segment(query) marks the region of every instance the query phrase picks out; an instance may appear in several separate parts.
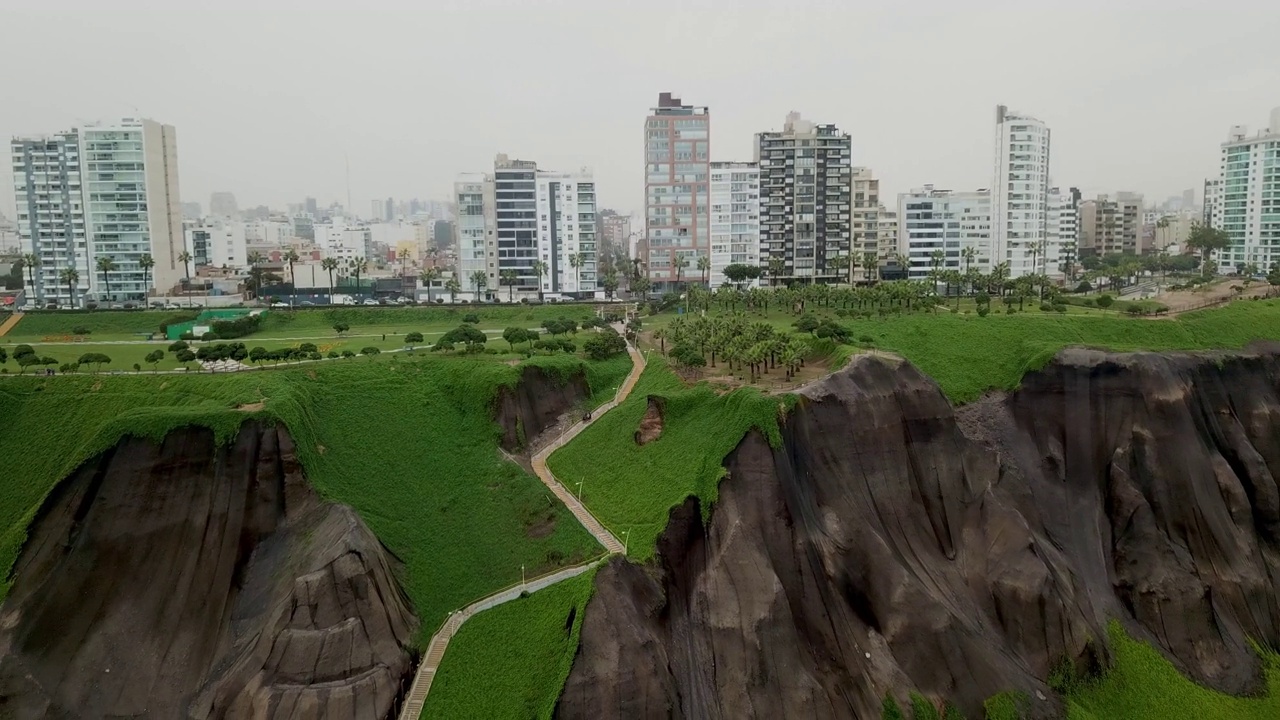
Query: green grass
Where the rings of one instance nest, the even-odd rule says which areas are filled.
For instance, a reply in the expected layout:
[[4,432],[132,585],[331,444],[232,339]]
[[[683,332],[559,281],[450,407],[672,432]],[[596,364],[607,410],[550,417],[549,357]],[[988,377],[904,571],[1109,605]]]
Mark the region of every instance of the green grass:
[[[778,442],[778,413],[794,401],[790,396],[767,397],[753,389],[741,389],[722,395],[704,383],[689,389],[669,368],[659,353],[650,353],[648,366],[627,401],[596,421],[570,443],[550,456],[549,468],[566,487],[576,493],[579,481],[585,479],[581,493],[584,504],[620,539],[628,534],[628,555],[640,561],[652,557],[656,538],[666,526],[669,510],[693,494],[702,499],[704,510],[716,499],[723,459],[754,426]],[[660,438],[642,447],[635,444],[633,434],[645,412],[649,394],[665,398],[664,428]]]
[[[452,640],[434,681],[421,717],[486,720],[551,718],[577,651],[586,604],[592,593],[594,571],[590,571],[481,613],[468,620]],[[574,617],[571,628],[567,625],[571,613]]]
[[[158,439],[173,428],[189,425],[212,427],[225,440],[248,415],[233,409],[242,404],[264,402],[262,416],[283,422],[294,436],[307,477],[324,496],[354,506],[378,537],[405,562],[404,584],[423,622],[423,637],[429,636],[448,612],[519,579],[522,564],[531,575],[595,555],[601,549],[539,481],[497,454],[498,427],[491,421],[491,402],[499,386],[516,382],[521,369],[484,357],[417,355],[372,362],[359,360],[312,364],[272,372],[202,375],[9,378],[0,383],[0,498],[0,569],[6,579],[36,508],[52,486],[86,460],[130,434]],[[609,396],[630,367],[626,357],[602,363],[586,363],[588,380],[601,397]],[[584,364],[578,357],[550,356],[528,361],[565,377]]]
[[[293,311],[274,311],[266,314],[262,329],[253,337],[299,337],[332,334],[332,326],[340,321],[351,326],[350,334],[369,334],[443,331],[455,327],[469,314],[478,315],[481,329],[502,329],[509,326],[538,327],[543,320],[566,317],[580,320],[595,314],[596,304],[548,305],[532,306],[480,304],[475,306],[440,307],[418,306],[396,307],[348,307],[305,309]],[[621,304],[616,311],[621,313]]]
[[[1027,371],[1043,367],[1059,350],[1069,346],[1087,346],[1117,351],[1235,349],[1255,340],[1280,340],[1280,300],[1241,301],[1165,319],[1130,318],[1111,313],[1072,314],[1042,313],[1038,309],[1010,315],[1000,312],[982,318],[975,315],[953,315],[948,313],[890,316],[882,320],[837,320],[849,329],[852,340],[870,336],[877,348],[900,354],[938,382],[953,402],[970,402],[989,389],[1014,389]],[[767,320],[788,330],[796,316],[771,311]],[[662,315],[645,325],[647,329],[669,323],[671,315]],[[824,309],[816,314],[835,316]]]
[[61,336],[72,335],[75,328],[82,326],[92,330],[91,338],[106,340],[137,340],[140,334],[158,332],[160,324],[186,311],[134,311],[36,312],[26,313],[13,329],[1,339],[5,342],[36,342],[47,336]]
[[1264,651],[1262,655],[1267,671],[1266,696],[1254,698],[1243,698],[1226,695],[1200,686],[1184,677],[1157,651],[1149,645],[1129,637],[1117,622],[1113,622],[1108,630],[1116,664],[1102,679],[1086,683],[1068,697],[1068,720],[1273,720],[1280,716],[1280,655]]

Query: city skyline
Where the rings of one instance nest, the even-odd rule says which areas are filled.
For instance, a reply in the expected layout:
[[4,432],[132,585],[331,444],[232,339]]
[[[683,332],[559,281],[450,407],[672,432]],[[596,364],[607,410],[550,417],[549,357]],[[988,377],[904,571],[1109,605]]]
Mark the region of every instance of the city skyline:
[[[681,6],[682,24],[661,23],[653,5],[616,7],[605,23],[582,2],[559,2],[557,14],[499,1],[419,12],[396,6],[394,24],[373,7],[336,25],[322,3],[310,14],[257,5],[250,25],[235,1],[213,9],[145,14],[157,4],[135,0],[114,8],[17,7],[0,10],[0,27],[58,26],[69,50],[39,73],[16,74],[10,96],[31,101],[5,104],[0,131],[6,137],[44,133],[112,117],[146,116],[178,129],[183,200],[207,203],[213,191],[233,191],[242,205],[281,207],[309,196],[366,213],[374,199],[413,197],[447,199],[457,174],[485,167],[496,153],[538,158],[541,166],[565,171],[590,166],[600,188],[599,206],[642,214],[645,171],[635,155],[641,134],[636,119],[662,90],[709,107],[716,120],[712,162],[749,159],[755,132],[778,130],[788,111],[841,127],[852,136],[852,165],[873,168],[887,198],[925,184],[962,190],[990,185],[990,109],[1000,103],[1042,119],[1054,131],[1054,184],[1079,186],[1086,195],[1130,189],[1153,199],[1174,196],[1216,174],[1216,147],[1229,126],[1267,117],[1280,73],[1265,53],[1266,15],[1280,22],[1280,10],[1249,6],[1251,24],[1206,36],[1200,29],[1231,13],[1232,1],[1209,7],[1149,2],[1107,8],[1108,23],[1097,24],[1089,3],[1010,14],[1002,3],[925,3],[913,8],[846,8],[810,1],[801,10],[751,9],[710,2]],[[547,65],[572,68],[580,82],[505,82],[511,66],[498,51],[459,74],[448,69],[482,35],[490,48],[532,33]],[[82,82],[82,66],[107,48],[122,62],[164,64],[106,87]],[[174,23],[199,25],[207,38],[232,46],[273,47],[268,55],[211,53],[181,34],[159,32]],[[40,51],[37,33],[15,33],[0,45],[0,60],[13,67]],[[716,48],[765,42],[806,47],[804,54],[722,52]],[[686,47],[701,60],[692,74],[685,59],[652,52],[670,44]],[[323,55],[308,49],[327,36],[341,40],[349,52]],[[0,184],[0,211],[13,214],[12,177]],[[1052,36],[1017,31],[1026,22],[1054,28]],[[1001,59],[1034,51],[1039,62],[1007,63]],[[955,82],[917,82],[951,73]],[[346,168],[351,166],[351,203],[347,203]],[[1087,33],[1091,52],[1080,53],[1080,38]]]

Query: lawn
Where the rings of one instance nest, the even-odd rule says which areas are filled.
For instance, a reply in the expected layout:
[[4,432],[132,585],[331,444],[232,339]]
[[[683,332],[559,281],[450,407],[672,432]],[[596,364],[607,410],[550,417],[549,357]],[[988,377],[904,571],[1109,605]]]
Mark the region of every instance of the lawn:
[[487,720],[551,719],[577,650],[586,604],[592,594],[594,571],[590,571],[476,615],[465,623],[450,643],[420,717]]
[[1249,720],[1273,720],[1280,716],[1280,656],[1269,652],[1262,653],[1267,668],[1267,695],[1255,698],[1243,698],[1226,695],[1202,687],[1185,678],[1157,651],[1149,645],[1128,637],[1119,624],[1113,622],[1109,630],[1111,645],[1117,661],[1101,680],[1087,681],[1068,694],[1068,720]]
[[80,327],[89,328],[94,340],[139,340],[142,335],[157,332],[162,324],[187,311],[147,311],[48,311],[26,313],[13,329],[0,340],[4,342],[38,342],[47,337],[57,337],[75,335],[74,330]]
[[[35,511],[45,494],[79,464],[130,434],[159,438],[170,429],[191,424],[212,427],[226,440],[249,414],[234,410],[238,405],[263,402],[262,416],[284,422],[294,437],[308,478],[325,497],[354,506],[384,544],[405,562],[404,584],[423,623],[422,638],[429,637],[447,613],[518,579],[523,564],[531,575],[580,561],[600,551],[596,543],[537,479],[498,456],[498,428],[491,418],[491,403],[499,386],[516,382],[521,369],[489,357],[419,355],[397,355],[378,363],[359,360],[309,364],[272,372],[213,375],[143,375],[12,378],[0,383],[0,456],[7,467],[0,480],[0,569],[7,576]],[[600,399],[611,394],[631,365],[625,356],[597,364],[561,355],[527,361],[563,375],[585,366],[589,383]]]
[[[656,539],[666,526],[669,510],[693,494],[701,498],[706,509],[715,498],[723,472],[722,461],[752,427],[758,427],[777,441],[779,415],[793,400],[789,397],[768,397],[749,387],[721,395],[704,383],[687,388],[657,353],[650,353],[648,366],[626,402],[597,420],[570,443],[550,456],[549,467],[559,480],[576,493],[582,479],[581,500],[618,538],[628,537],[628,554],[640,562],[653,556]],[[632,436],[646,410],[650,394],[665,398],[664,428],[660,439],[638,447]]]

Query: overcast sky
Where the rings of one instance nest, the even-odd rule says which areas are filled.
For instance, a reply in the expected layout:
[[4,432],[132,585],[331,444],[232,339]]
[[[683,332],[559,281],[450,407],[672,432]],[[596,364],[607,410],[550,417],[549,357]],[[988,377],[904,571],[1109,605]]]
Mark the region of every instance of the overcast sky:
[[[554,169],[594,168],[602,206],[635,211],[643,202],[642,121],[661,90],[712,109],[712,160],[750,160],[753,132],[779,128],[791,109],[852,134],[855,164],[874,168],[890,207],[896,193],[927,183],[959,190],[987,187],[991,178],[994,106],[1000,103],[1045,120],[1053,130],[1053,181],[1095,192],[1132,189],[1160,199],[1201,184],[1216,169],[1217,147],[1233,124],[1265,127],[1270,108],[1280,104],[1280,3],[1255,0],[1019,0],[916,0],[910,3],[837,0],[479,0],[443,2],[295,0],[5,0],[0,3],[0,136],[45,133],[97,119],[141,115],[177,126],[183,199],[207,205],[212,190],[231,190],[242,205],[345,200],[344,157],[349,157],[354,210],[368,214],[371,197],[448,199],[456,173],[487,170],[498,151]],[[0,208],[12,214],[12,177],[0,178]]]

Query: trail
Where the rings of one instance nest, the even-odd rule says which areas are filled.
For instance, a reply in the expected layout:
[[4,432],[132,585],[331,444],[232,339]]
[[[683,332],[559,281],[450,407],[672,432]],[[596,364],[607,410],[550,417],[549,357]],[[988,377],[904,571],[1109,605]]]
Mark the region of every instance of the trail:
[[[452,614],[432,638],[421,662],[399,716],[400,720],[417,720],[421,714],[433,680],[449,643],[464,622],[476,613],[520,597],[522,592],[533,592],[583,573],[603,560],[602,558],[583,565],[569,568],[488,596]],[[633,368],[613,399],[593,411],[591,420],[578,421],[558,438],[533,456],[532,466],[535,473],[557,498],[561,500],[575,517],[607,551],[606,556],[625,552],[625,546],[596,519],[554,476],[546,465],[546,459],[553,452],[574,438],[593,422],[617,406],[627,398],[635,386],[646,365],[645,356],[629,343],[628,352],[633,362]]]
[[22,319],[23,315],[20,313],[14,313],[2,324],[0,324],[0,337],[4,336]]

